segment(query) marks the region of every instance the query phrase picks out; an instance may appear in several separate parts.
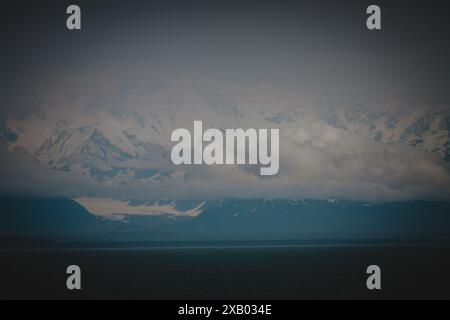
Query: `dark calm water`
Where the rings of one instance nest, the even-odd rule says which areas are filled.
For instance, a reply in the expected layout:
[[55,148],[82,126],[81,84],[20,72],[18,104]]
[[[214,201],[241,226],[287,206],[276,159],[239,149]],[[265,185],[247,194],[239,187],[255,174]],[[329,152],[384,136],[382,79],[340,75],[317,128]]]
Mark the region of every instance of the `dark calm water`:
[[[330,298],[450,298],[450,246],[427,245],[377,246],[326,246],[233,247],[213,247],[96,249],[0,252],[0,298],[126,298],[165,299],[283,299]],[[374,292],[366,289],[366,266],[377,263],[382,268],[382,291]],[[82,270],[82,290],[77,292],[67,290],[65,268],[71,264],[78,264]]]

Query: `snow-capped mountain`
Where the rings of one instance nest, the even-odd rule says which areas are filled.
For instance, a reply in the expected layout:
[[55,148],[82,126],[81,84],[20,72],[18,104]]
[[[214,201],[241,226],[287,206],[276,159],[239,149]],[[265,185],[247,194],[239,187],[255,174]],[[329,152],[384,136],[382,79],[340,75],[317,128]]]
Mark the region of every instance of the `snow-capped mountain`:
[[348,130],[358,133],[368,135],[377,141],[403,143],[410,145],[416,146],[430,153],[436,153],[442,158],[448,161],[450,160],[450,109],[447,107],[426,107],[409,109],[399,106],[394,107],[386,111],[379,107],[369,107],[362,105],[355,105],[344,112],[342,122]]
[[[112,185],[123,184],[135,178],[149,177],[155,177],[162,171],[153,167],[154,163],[150,160],[147,167],[143,168],[131,165],[128,162],[148,154],[152,154],[154,161],[160,161],[168,155],[165,147],[158,144],[152,143],[152,137],[158,133],[154,125],[145,125],[140,117],[135,114],[118,114],[99,112],[93,118],[77,124],[64,118],[58,120],[50,130],[42,130],[34,140],[41,140],[37,143],[27,143],[27,131],[35,131],[31,128],[42,125],[48,129],[48,122],[44,119],[33,116],[23,121],[10,121],[12,129],[6,126],[4,130],[9,150],[19,147],[25,148],[29,152],[42,164],[54,169],[68,171],[75,170],[88,175],[99,182]],[[147,129],[152,134],[141,133]],[[142,140],[142,136],[150,138]],[[104,121],[98,121],[101,117]]]
[[[401,104],[385,105],[373,105],[357,104],[350,106],[324,106],[319,101],[317,110],[308,110],[314,119],[321,121],[332,127],[342,129],[356,135],[365,136],[382,143],[397,143],[415,146],[431,154],[436,154],[445,161],[450,161],[450,108],[445,106],[437,106],[409,107]],[[264,118],[269,121],[280,124],[289,123],[295,126],[303,118],[308,116],[301,110],[289,110],[282,113],[278,112]]]
[[78,128],[59,127],[55,128],[52,136],[48,138],[34,154],[38,158],[40,162],[45,163],[54,168],[60,168],[67,165],[68,162],[74,162],[79,163],[84,166],[92,166],[101,169],[105,169],[110,168],[110,164],[131,159],[136,156],[125,151],[114,145],[95,127],[82,127]]
[[7,145],[16,141],[17,139],[17,134],[16,134],[9,129],[11,128],[8,127],[4,118],[0,116],[0,144],[5,145]]
[[[359,152],[360,148],[352,148],[351,143],[364,144],[365,139],[379,145],[408,145],[444,160],[450,160],[450,111],[448,107],[412,107],[399,104],[381,105],[358,104],[346,106],[305,98],[268,87],[242,89],[238,87],[225,89],[196,81],[186,81],[185,79],[146,95],[132,91],[123,94],[127,99],[121,98],[120,102],[105,102],[95,97],[63,101],[72,107],[57,109],[53,106],[45,107],[26,118],[5,120],[0,128],[0,136],[11,152],[17,147],[24,149],[42,165],[53,169],[80,173],[90,177],[100,184],[111,186],[125,186],[137,181],[179,178],[187,180],[196,174],[202,177],[203,173],[191,168],[173,166],[170,160],[171,141],[170,137],[173,130],[180,127],[191,128],[194,120],[204,120],[205,126],[220,128],[280,128],[281,139],[287,138],[292,144],[283,159],[281,165],[309,160],[287,159],[293,155],[296,147],[306,151],[294,154],[303,158],[306,152],[313,152],[315,156],[323,156],[326,162],[334,152],[341,152],[341,148],[331,149],[333,143],[347,137],[359,138],[342,142],[343,147],[350,146],[346,153]],[[219,174],[219,178],[229,176],[227,171]],[[309,150],[311,144],[318,148]],[[293,172],[301,172],[295,167]],[[242,166],[238,170],[247,170]]]

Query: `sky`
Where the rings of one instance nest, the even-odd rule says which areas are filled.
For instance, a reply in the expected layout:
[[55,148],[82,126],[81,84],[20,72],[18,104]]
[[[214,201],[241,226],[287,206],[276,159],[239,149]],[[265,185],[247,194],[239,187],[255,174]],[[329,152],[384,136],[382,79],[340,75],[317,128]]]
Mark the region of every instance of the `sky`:
[[[367,1],[346,1],[338,4],[333,1],[76,1],[82,12],[82,31],[68,31],[65,27],[65,8],[73,2],[57,1],[3,1],[0,6],[0,37],[3,49],[0,54],[1,117],[9,128],[18,134],[18,142],[0,149],[2,192],[77,197],[148,198],[172,197],[191,198],[218,197],[334,197],[371,200],[396,200],[449,197],[450,183],[448,162],[429,149],[445,140],[445,131],[433,134],[446,121],[450,104],[450,82],[449,9],[445,1],[376,1],[382,11],[382,31],[368,31],[365,25]],[[167,159],[147,150],[119,165],[137,168],[157,167],[173,174],[172,180],[127,180],[126,186],[96,181],[75,171],[53,170],[39,153],[39,149],[55,131],[63,119],[71,129],[95,126],[116,145],[125,150],[131,147],[119,141],[125,129],[135,134],[143,143],[161,146],[170,151],[170,132],[179,127],[192,128],[193,120],[203,120],[208,126],[222,128],[247,127],[280,127],[280,174],[267,180],[257,176],[253,167],[185,167],[181,178],[175,178],[175,169]],[[402,132],[384,131],[382,141],[374,141],[372,134],[363,135],[364,120],[350,121],[347,114],[361,112],[367,107],[371,113],[384,112],[384,122],[393,114],[401,119],[398,126],[404,131],[412,118],[433,117],[423,138],[427,151],[400,141]],[[337,115],[348,121],[342,124],[330,118]],[[77,163],[76,154],[65,162]],[[118,165],[101,163],[103,169]],[[389,140],[386,134],[395,134],[397,138]]]

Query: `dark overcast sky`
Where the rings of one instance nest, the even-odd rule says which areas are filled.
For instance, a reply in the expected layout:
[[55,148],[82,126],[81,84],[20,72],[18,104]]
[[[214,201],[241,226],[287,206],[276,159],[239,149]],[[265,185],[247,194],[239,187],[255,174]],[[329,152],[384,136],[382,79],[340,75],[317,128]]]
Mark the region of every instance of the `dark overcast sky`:
[[[34,86],[43,75],[109,68],[118,72],[160,68],[169,75],[190,68],[204,70],[209,74],[220,73],[241,79],[270,77],[281,83],[308,81],[313,78],[324,85],[316,90],[328,91],[340,82],[339,90],[345,94],[344,86],[362,92],[370,92],[375,95],[390,90],[401,95],[411,96],[424,102],[449,104],[450,57],[450,13],[448,1],[295,1],[177,1],[173,0],[155,1],[2,1],[0,8],[0,35],[2,43],[1,60],[2,110],[4,114],[20,112],[33,98]],[[365,8],[373,2],[381,6],[383,31],[370,32],[365,27]],[[65,8],[74,2],[82,7],[82,31],[71,32],[65,28]]]

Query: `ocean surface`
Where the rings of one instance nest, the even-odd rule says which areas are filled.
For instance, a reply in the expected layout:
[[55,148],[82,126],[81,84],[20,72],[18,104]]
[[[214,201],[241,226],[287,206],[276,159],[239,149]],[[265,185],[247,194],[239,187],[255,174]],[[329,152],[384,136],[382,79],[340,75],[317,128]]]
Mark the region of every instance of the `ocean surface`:
[[[0,299],[26,298],[51,299],[55,298],[68,299],[348,299],[368,298],[373,299],[402,299],[406,298],[437,299],[450,299],[450,245],[422,244],[406,245],[326,245],[199,246],[173,246],[123,248],[84,248],[33,250],[0,250]],[[80,266],[82,274],[82,290],[70,292],[66,287],[66,267],[72,264]],[[379,265],[381,269],[381,290],[371,291],[366,288],[366,267],[373,264]]]

